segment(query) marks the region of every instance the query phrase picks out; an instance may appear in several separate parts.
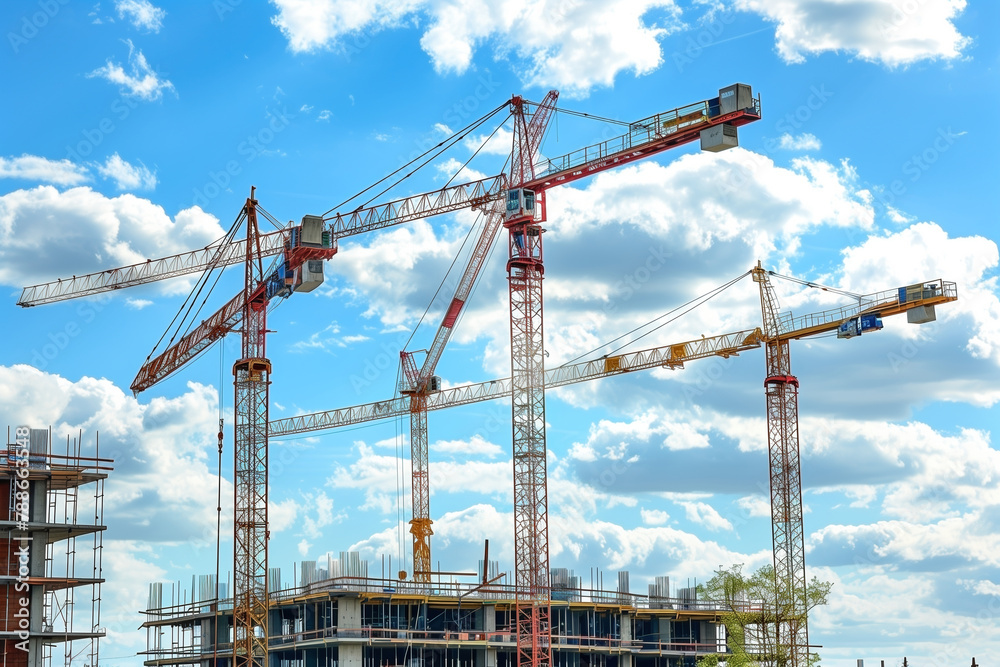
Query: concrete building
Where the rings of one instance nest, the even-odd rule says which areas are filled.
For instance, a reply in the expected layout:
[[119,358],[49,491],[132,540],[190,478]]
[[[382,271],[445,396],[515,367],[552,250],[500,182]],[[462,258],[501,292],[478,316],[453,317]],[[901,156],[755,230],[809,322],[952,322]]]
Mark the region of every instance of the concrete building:
[[99,639],[105,635],[100,625],[103,535],[103,492],[111,460],[81,456],[81,439],[67,439],[65,453],[56,454],[51,446],[51,433],[47,430],[20,427],[8,430],[8,444],[0,465],[0,639],[4,645],[0,667],[49,667],[53,665],[98,664]]
[[[516,661],[513,593],[507,585],[443,582],[429,585],[367,576],[367,569],[356,553],[341,554],[340,559],[317,571],[314,563],[301,564],[297,586],[281,588],[280,571],[271,570],[269,665],[275,667],[510,667]],[[617,591],[582,589],[579,578],[563,569],[553,570],[552,630],[553,667],[693,667],[698,656],[725,651],[725,629],[720,623],[720,609],[696,599],[694,588],[683,588],[671,597],[668,577],[658,577],[646,596],[628,592],[628,573],[619,573]],[[197,665],[203,667],[232,665],[232,599],[226,599],[224,585],[216,606],[214,575],[199,577],[189,589],[171,588],[169,601],[163,599],[163,584],[152,584],[146,617],[147,649],[143,656],[145,666]]]

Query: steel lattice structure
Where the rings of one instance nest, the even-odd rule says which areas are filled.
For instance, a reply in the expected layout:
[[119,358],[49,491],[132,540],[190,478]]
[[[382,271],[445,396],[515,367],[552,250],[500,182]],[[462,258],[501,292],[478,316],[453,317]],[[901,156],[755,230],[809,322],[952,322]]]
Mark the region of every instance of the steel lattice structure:
[[255,253],[257,237],[256,201],[252,195],[247,201],[247,230],[242,341],[242,357],[233,366],[235,391],[234,501],[235,505],[234,536],[234,665],[267,667],[268,609],[267,573],[268,557],[267,485],[268,481],[268,415],[270,363],[266,357],[266,321],[267,301],[257,288],[258,282],[254,273],[263,274],[259,256]]
[[[530,205],[525,202],[523,192],[512,191],[508,196],[509,262],[507,266],[509,286],[510,317],[514,506],[514,539],[517,663],[518,667],[548,667],[551,663],[551,647],[547,481],[545,415],[543,296],[542,283],[544,270],[540,221],[544,219],[544,209],[536,222],[533,195]],[[528,130],[521,117],[515,116],[515,155],[528,139]]]
[[[430,386],[438,363],[457,323],[459,317],[505,221],[505,202],[502,198],[478,204],[484,211],[483,226],[455,292],[422,365],[418,371],[413,352],[402,351],[400,355],[406,383],[401,392],[410,397],[410,421],[412,506],[411,533],[413,537],[414,581],[428,583],[431,579],[431,555],[430,538],[433,533],[429,502],[430,490],[429,486],[427,408],[428,395],[437,388]],[[500,176],[509,188],[519,187],[534,175],[532,164],[538,151],[546,128],[555,108],[558,92],[553,90],[547,94],[527,123],[526,140],[522,145],[515,144],[509,176]],[[511,111],[517,124],[524,124],[528,106],[515,96]]]
[[764,384],[766,397],[773,550],[776,590],[777,635],[775,645],[779,651],[787,650],[787,656],[776,656],[780,664],[790,667],[806,667],[808,663],[808,638],[805,560],[798,419],[798,380],[791,372],[788,340],[779,336],[778,302],[766,272],[758,265],[753,271],[753,279],[759,283],[763,321],[767,375]]

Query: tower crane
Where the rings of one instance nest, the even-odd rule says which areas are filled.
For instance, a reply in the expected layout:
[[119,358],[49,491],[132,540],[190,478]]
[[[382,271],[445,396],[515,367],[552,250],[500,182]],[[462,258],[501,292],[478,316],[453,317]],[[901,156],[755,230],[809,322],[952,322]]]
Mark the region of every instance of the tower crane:
[[[177,371],[226,334],[243,323],[242,357],[234,368],[236,388],[236,524],[243,522],[244,536],[237,534],[233,568],[249,574],[235,577],[236,664],[266,664],[267,644],[266,610],[267,590],[267,390],[271,367],[265,355],[266,311],[272,298],[314,288],[322,278],[321,266],[317,277],[308,263],[335,255],[337,239],[459,209],[482,206],[500,199],[507,200],[505,225],[509,230],[512,332],[523,349],[512,362],[512,392],[515,396],[515,443],[521,474],[515,475],[516,521],[515,546],[518,576],[527,597],[519,605],[518,641],[521,666],[549,664],[547,582],[548,557],[544,443],[544,390],[541,386],[541,223],[544,219],[543,190],[652,155],[699,138],[706,150],[720,151],[736,145],[736,127],[760,118],[759,99],[753,99],[749,86],[739,84],[720,91],[719,97],[655,115],[629,125],[629,133],[548,161],[528,176],[533,154],[526,126],[515,123],[520,188],[511,189],[504,174],[327,217],[304,216],[301,224],[263,235],[256,228],[257,203],[252,192],[241,214],[247,221],[247,239],[243,243],[226,240],[196,251],[25,288],[17,304],[26,307],[100,293],[238,263],[245,264],[244,289],[221,309],[156,358],[146,361],[131,387],[138,394]],[[323,254],[296,253],[295,229],[301,238],[319,233]],[[287,253],[273,273],[264,276],[262,258]],[[510,102],[515,109],[526,102],[517,96]],[[536,193],[541,215],[535,216]]]
[[[413,537],[413,575],[416,582],[430,583],[431,561],[430,537],[433,533],[430,515],[430,495],[428,461],[427,402],[428,392],[437,389],[434,372],[464,305],[488,256],[505,216],[504,199],[496,199],[486,208],[483,226],[455,292],[421,367],[417,368],[414,352],[400,352],[404,383],[401,393],[409,396],[410,412],[411,483],[411,499],[412,515],[410,531]],[[511,188],[522,187],[526,175],[533,175],[532,167],[544,134],[558,98],[558,92],[554,90],[547,94],[527,123],[525,146],[515,145],[507,182]],[[523,126],[528,112],[527,106],[520,97],[515,97],[511,105],[515,127]]]
[[[546,211],[544,191],[568,178],[549,174],[529,180],[525,187],[508,191],[505,227],[509,232],[507,269],[510,316],[512,426],[513,446],[515,599],[518,667],[547,667],[551,664],[548,518],[545,423],[543,289],[544,262],[542,237]],[[631,126],[665,136],[674,135],[674,140],[665,142],[660,151],[699,138],[703,149],[717,151],[737,145],[737,127],[760,119],[760,101],[753,98],[749,85],[737,84],[721,90],[718,98],[702,103],[705,107],[676,110],[670,119],[656,117]],[[580,167],[567,176],[576,179],[646,157],[649,153],[634,150],[588,155],[585,149]],[[529,142],[524,128],[515,124],[515,146]],[[709,127],[700,124],[713,119],[717,121]]]
[[907,312],[909,322],[921,324],[933,320],[935,305],[957,299],[956,283],[934,280],[860,298],[857,312],[837,318],[807,318],[797,323],[779,312],[778,301],[766,270],[759,263],[751,272],[754,280],[759,286],[765,347],[766,375],[764,382],[768,440],[769,481],[773,547],[773,561],[778,599],[787,601],[790,610],[776,625],[775,647],[788,652],[783,663],[791,667],[807,667],[809,654],[807,599],[798,416],[798,379],[791,373],[789,339],[833,331],[845,339],[880,329],[882,317]]

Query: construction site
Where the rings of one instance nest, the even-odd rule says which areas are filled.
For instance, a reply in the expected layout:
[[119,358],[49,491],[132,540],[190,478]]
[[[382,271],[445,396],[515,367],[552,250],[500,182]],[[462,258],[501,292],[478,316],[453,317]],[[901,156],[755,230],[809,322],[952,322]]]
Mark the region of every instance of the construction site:
[[[230,332],[241,335],[240,355],[233,367],[234,515],[223,520],[234,540],[231,580],[219,572],[195,576],[189,585],[151,583],[141,623],[148,636],[143,665],[308,667],[693,667],[699,658],[731,652],[724,603],[699,598],[696,585],[676,586],[692,573],[666,572],[652,581],[630,582],[627,570],[588,578],[551,563],[547,475],[545,390],[658,367],[678,370],[700,359],[727,358],[763,348],[768,457],[760,472],[768,481],[776,588],[793,603],[775,617],[761,611],[761,641],[747,646],[766,665],[807,667],[811,648],[805,602],[806,574],[798,416],[799,383],[790,364],[793,341],[819,335],[850,339],[882,330],[884,318],[902,314],[914,326],[936,320],[935,307],[958,299],[956,284],[934,276],[914,276],[912,282],[868,294],[853,294],[777,274],[758,263],[720,287],[674,309],[688,312],[745,277],[758,289],[761,319],[740,330],[627,351],[617,348],[582,361],[546,368],[543,295],[543,236],[549,190],[567,184],[696,142],[703,151],[718,152],[739,146],[739,129],[762,118],[761,101],[746,84],[733,84],[706,99],[628,122],[622,135],[554,157],[540,157],[543,138],[557,110],[556,90],[537,103],[516,96],[335,209],[285,225],[259,205],[254,188],[225,238],[217,245],[170,257],[25,288],[18,305],[26,307],[91,295],[189,274],[201,274],[167,347],[149,356],[130,387],[136,395],[175,374]],[[428,349],[399,351],[399,384],[390,398],[274,421],[269,417],[271,363],[266,352],[268,311],[292,294],[317,289],[342,239],[465,209],[478,211],[477,233]],[[290,573],[269,565],[268,439],[394,419],[409,421],[412,562],[383,565],[377,577],[358,552],[342,552],[338,560],[304,561]],[[6,665],[49,665],[57,641],[90,640],[95,666],[100,628],[100,510],[93,525],[77,528],[78,489],[93,484],[95,504],[100,508],[107,461],[80,458],[70,451],[58,460],[33,438],[27,465],[32,492],[30,528],[16,528],[15,478],[23,461],[8,449],[7,646],[17,641],[12,603],[20,535],[31,535],[31,622],[28,659]],[[513,562],[503,564],[489,558],[488,543],[477,571],[444,571],[434,567],[427,412],[494,399],[509,400],[513,483]],[[509,290],[510,376],[447,387],[436,368],[492,251],[498,245],[505,250]],[[380,204],[371,202],[460,141],[492,119],[511,129],[513,144],[503,173]],[[819,287],[842,297],[847,304],[797,316],[780,308],[772,279],[788,279],[805,289]],[[232,264],[244,267],[243,289],[212,315],[200,315],[192,306],[216,272]],[[93,536],[93,562],[79,572],[77,539]],[[92,592],[88,627],[69,621],[81,609],[80,589]],[[744,599],[743,610],[764,610],[770,601]],[[279,229],[261,232],[265,219]]]

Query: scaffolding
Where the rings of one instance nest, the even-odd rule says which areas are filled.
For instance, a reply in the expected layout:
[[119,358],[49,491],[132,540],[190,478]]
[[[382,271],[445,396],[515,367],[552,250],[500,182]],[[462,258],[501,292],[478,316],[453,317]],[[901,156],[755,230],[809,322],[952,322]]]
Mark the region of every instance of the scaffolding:
[[64,452],[58,454],[52,446],[51,429],[8,428],[7,446],[0,464],[0,604],[4,611],[0,625],[0,639],[4,647],[1,667],[43,667],[98,664],[100,638],[106,634],[101,626],[100,608],[102,583],[104,486],[112,461],[99,457],[99,436],[95,438],[94,456],[83,456],[82,431],[75,437],[67,436]]
[[[516,596],[510,573],[500,573],[497,562],[479,563],[479,572],[435,574],[428,583],[395,579],[389,576],[372,577],[358,553],[349,552],[323,562],[304,562],[293,567],[292,585],[282,588],[279,568],[269,571],[269,652],[272,667],[513,667],[516,663]],[[726,652],[725,629],[720,620],[727,610],[717,602],[698,600],[694,587],[671,591],[668,578],[660,576],[648,595],[629,592],[629,573],[617,573],[617,590],[603,590],[599,571],[589,589],[568,569],[552,570],[552,663],[558,667],[681,667],[694,664],[696,657]],[[225,595],[229,584],[221,585],[218,599],[214,597],[214,575],[192,578],[190,589],[180,583],[152,583],[143,626],[147,632],[147,650],[142,654],[146,667],[192,665],[225,667],[232,664],[232,598]],[[475,583],[455,580],[464,575]]]

